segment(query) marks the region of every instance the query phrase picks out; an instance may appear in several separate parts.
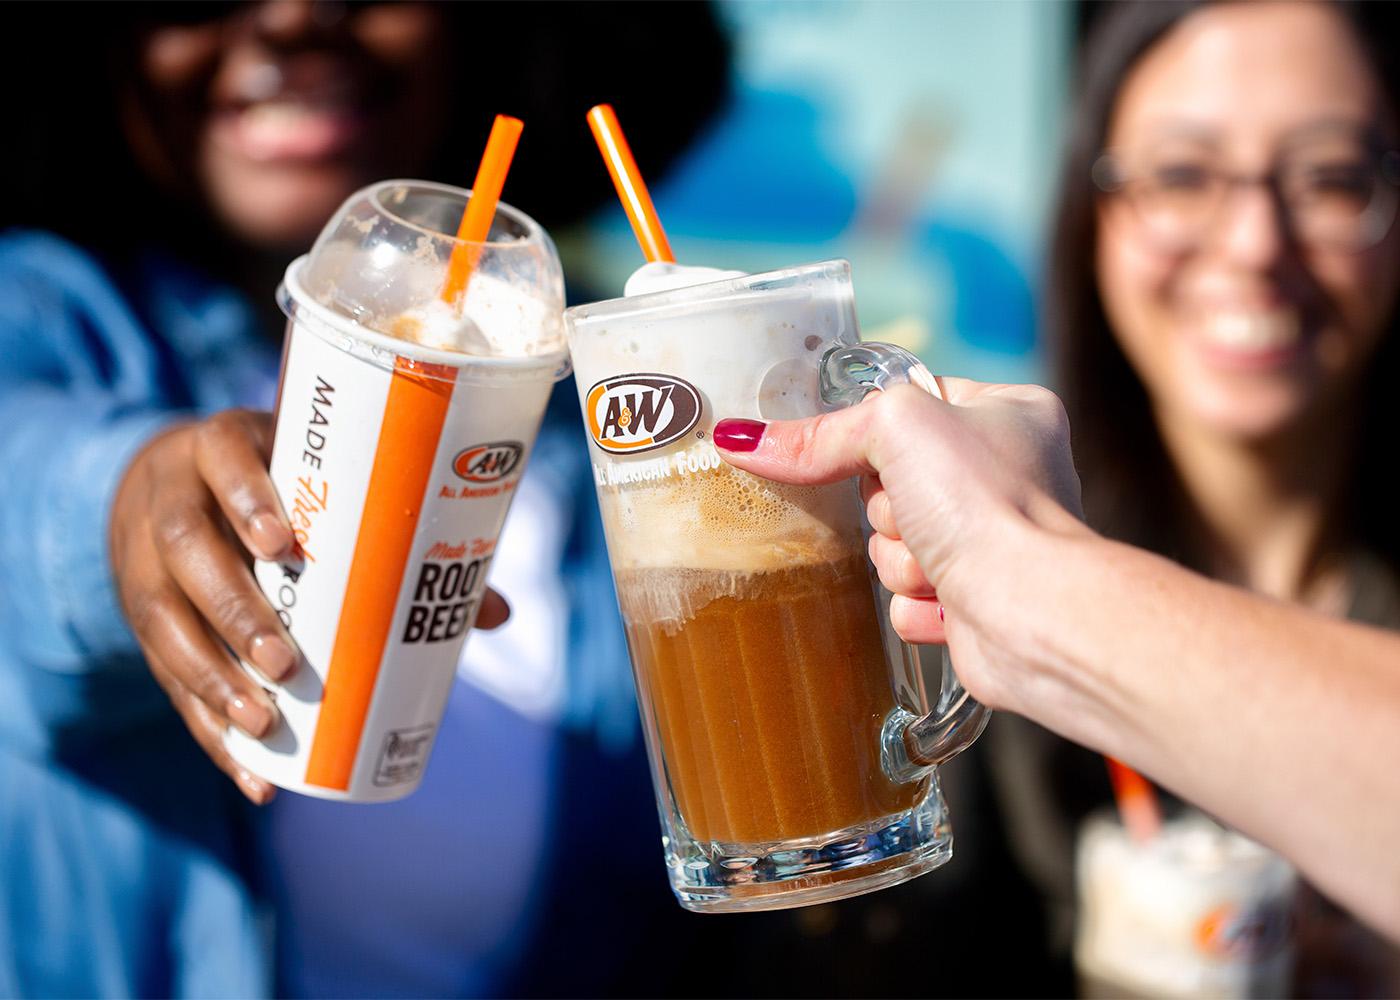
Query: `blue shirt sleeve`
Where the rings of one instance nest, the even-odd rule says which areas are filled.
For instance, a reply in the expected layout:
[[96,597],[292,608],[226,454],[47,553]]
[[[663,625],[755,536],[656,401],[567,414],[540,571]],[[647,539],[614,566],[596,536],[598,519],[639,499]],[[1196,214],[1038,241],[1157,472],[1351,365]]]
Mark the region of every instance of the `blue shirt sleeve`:
[[112,499],[126,469],[138,450],[177,418],[172,413],[147,410],[122,412],[94,394],[71,395],[47,385],[13,385],[0,373],[0,468],[13,470],[0,507],[0,574],[8,601],[6,628],[19,658],[42,667],[71,673],[125,663],[138,649],[117,603],[107,545]]
[[144,329],[104,271],[90,257],[50,236],[0,236],[0,467],[6,480],[0,487],[0,736],[42,752],[55,752],[68,736],[114,726],[160,708],[163,697],[147,675],[137,644],[118,607],[108,550],[108,525],[114,493],[132,458],[151,438],[185,416],[164,387],[169,370],[152,335]]

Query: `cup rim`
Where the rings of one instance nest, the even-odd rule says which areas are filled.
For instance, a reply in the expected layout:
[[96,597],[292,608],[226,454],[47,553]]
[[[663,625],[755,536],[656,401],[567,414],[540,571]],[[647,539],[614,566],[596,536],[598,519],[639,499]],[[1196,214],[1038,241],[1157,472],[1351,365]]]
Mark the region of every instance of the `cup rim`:
[[566,328],[571,328],[574,321],[589,321],[601,318],[614,318],[622,314],[648,311],[703,301],[716,301],[730,295],[754,290],[759,286],[813,273],[828,272],[849,283],[851,272],[850,262],[843,258],[833,258],[735,277],[728,277],[687,286],[631,296],[625,296],[572,306],[564,310]]
[[357,323],[353,318],[340,314],[317,301],[305,290],[300,281],[300,271],[308,262],[310,255],[305,253],[288,265],[277,294],[278,304],[293,323],[306,321],[292,310],[307,312],[312,322],[313,332],[319,326],[353,337],[391,356],[402,356],[416,361],[459,369],[476,368],[497,372],[502,375],[523,374],[539,370],[551,370],[553,380],[562,379],[570,371],[568,347],[562,345],[558,349],[539,355],[508,357],[478,355],[427,347],[383,333]]

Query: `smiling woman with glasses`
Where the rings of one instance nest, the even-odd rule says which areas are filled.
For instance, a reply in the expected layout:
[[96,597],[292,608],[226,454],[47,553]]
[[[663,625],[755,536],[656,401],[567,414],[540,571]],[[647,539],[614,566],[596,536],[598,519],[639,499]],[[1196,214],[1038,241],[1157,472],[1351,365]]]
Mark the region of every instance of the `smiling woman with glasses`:
[[[1159,552],[1211,576],[1335,615],[1400,629],[1400,532],[1388,484],[1398,420],[1393,398],[1400,371],[1397,300],[1400,295],[1400,120],[1400,70],[1391,40],[1398,36],[1393,4],[1156,2],[1101,6],[1085,43],[1049,257],[1046,315],[1057,388],[1067,402],[1088,522],[1110,536]],[[1016,719],[990,727],[988,739],[1015,828],[1037,830],[1037,843],[1020,846],[1068,931],[1073,906],[1072,849],[1076,821],[1112,799],[1102,761]],[[1394,956],[1311,895],[1296,927],[1299,962],[1293,994],[1330,987],[1354,995],[1395,995]],[[1328,664],[1318,663],[1318,683],[1326,684]]]

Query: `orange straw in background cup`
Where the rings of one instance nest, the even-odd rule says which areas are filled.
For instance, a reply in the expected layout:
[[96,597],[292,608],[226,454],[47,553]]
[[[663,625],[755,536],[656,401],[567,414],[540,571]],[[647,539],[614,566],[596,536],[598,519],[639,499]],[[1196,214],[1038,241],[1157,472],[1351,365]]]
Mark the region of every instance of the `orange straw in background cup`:
[[1115,759],[1105,756],[1106,761],[1120,817],[1132,840],[1139,844],[1148,842],[1157,836],[1162,826],[1161,810],[1155,790],[1151,783],[1137,772]]
[[609,172],[637,239],[647,260],[651,262],[674,262],[675,258],[613,108],[606,103],[591,108],[587,116],[591,130],[607,165]]
[[496,115],[456,236],[459,242],[454,248],[449,262],[447,278],[441,292],[442,301],[457,306],[479,257],[480,248],[474,245],[485,241],[523,128],[523,121],[507,115]]

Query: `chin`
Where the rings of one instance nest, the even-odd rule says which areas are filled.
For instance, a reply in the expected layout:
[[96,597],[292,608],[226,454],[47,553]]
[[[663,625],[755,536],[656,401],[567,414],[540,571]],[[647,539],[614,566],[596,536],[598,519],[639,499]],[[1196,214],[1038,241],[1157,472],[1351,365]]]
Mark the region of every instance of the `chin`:
[[1311,397],[1295,387],[1265,385],[1246,389],[1202,386],[1174,412],[1178,417],[1183,416],[1212,435],[1245,443],[1263,443],[1287,435],[1300,426],[1307,417]]
[[307,250],[333,213],[347,197],[366,182],[359,171],[339,164],[333,165],[250,165],[211,170],[208,187],[215,210],[224,223],[239,239],[261,249],[301,251]]

